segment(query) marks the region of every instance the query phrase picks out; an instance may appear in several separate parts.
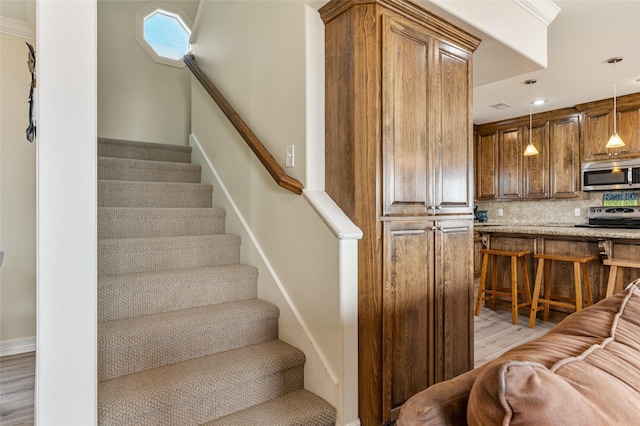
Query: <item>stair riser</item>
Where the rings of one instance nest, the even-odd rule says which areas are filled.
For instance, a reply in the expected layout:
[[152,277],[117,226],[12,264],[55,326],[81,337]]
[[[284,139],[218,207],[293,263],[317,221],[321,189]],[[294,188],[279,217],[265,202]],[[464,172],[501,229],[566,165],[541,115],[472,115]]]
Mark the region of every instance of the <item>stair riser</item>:
[[276,399],[270,400],[264,403],[206,423],[200,426],[254,425],[259,423],[265,425],[279,425],[336,426],[336,411],[328,402],[314,394],[302,389]]
[[[98,406],[98,423],[102,426],[120,426],[129,425],[144,426],[201,424],[205,422],[281,396],[287,393],[301,389],[304,385],[304,370],[303,365],[274,374],[269,374],[246,382],[238,383],[222,389],[214,387],[198,386],[199,394],[195,396],[174,394],[167,397],[171,399],[168,403],[158,404],[156,409],[142,411],[137,418],[122,418],[117,415],[119,410],[112,406]],[[248,399],[249,394],[252,398]]]
[[240,262],[240,239],[236,236],[224,234],[205,239],[166,242],[153,239],[131,240],[103,240],[98,242],[98,275],[113,275],[198,267],[235,264]]
[[200,183],[201,175],[201,167],[197,165],[184,163],[172,163],[158,162],[138,161],[127,159],[99,158],[98,163],[98,179],[107,180],[136,181],[169,182],[196,183]]
[[148,279],[140,279],[136,280],[134,275],[123,275],[116,283],[112,283],[108,286],[102,285],[106,277],[100,278],[98,286],[98,317],[100,322],[160,313],[203,306],[251,299],[257,297],[257,270],[248,267],[246,271],[237,272],[237,276],[225,281],[219,277],[224,275],[213,272],[209,275],[183,278],[177,275],[175,279],[168,277],[161,278],[152,276]]
[[185,208],[198,207],[212,207],[212,189],[211,185],[193,184],[155,183],[121,182],[116,181],[98,181],[98,207],[168,207],[172,208],[179,207]]
[[[258,323],[238,324],[225,329],[195,330],[189,331],[180,336],[175,330],[163,340],[155,340],[142,343],[132,341],[129,347],[125,341],[118,345],[105,339],[99,339],[99,359],[98,366],[99,380],[104,380],[149,369],[238,348],[268,341],[278,337],[278,317],[268,320],[264,320]],[[117,351],[107,351],[106,347],[115,347]],[[113,338],[118,340],[118,335]]]
[[98,214],[98,238],[130,238],[188,236],[221,234],[225,232],[225,215],[215,208],[201,214],[194,214],[190,211],[182,212],[171,212],[155,211],[151,209],[144,209],[140,212],[132,211],[102,211],[106,208],[100,208]]
[[189,163],[191,160],[191,149],[188,147],[140,142],[122,141],[109,139],[99,138],[98,143],[98,157],[107,157],[137,159],[144,160]]

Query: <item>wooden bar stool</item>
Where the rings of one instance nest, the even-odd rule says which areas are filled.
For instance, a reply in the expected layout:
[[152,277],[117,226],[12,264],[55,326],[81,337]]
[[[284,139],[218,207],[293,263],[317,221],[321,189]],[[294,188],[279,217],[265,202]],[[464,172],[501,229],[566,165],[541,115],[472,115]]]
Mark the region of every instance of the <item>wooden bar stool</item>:
[[618,268],[625,268],[623,267],[640,269],[640,262],[631,260],[615,259],[605,259],[603,262],[604,265],[610,266],[610,270],[606,292],[605,297],[608,297],[622,290],[622,275],[618,275]]
[[[593,256],[579,257],[548,254],[534,254],[533,258],[538,259],[538,263],[535,281],[533,297],[530,316],[529,327],[533,328],[535,323],[537,311],[544,310],[543,319],[547,322],[549,315],[549,305],[565,307],[579,311],[583,308],[582,289],[582,281],[584,281],[584,287],[586,299],[586,306],[592,306],[592,298],[588,272],[588,263],[597,259]],[[550,283],[552,261],[572,262],[574,265],[574,274],[575,298],[556,296],[551,296],[551,281]],[[540,298],[540,292],[544,276],[544,298]]]
[[[480,281],[476,304],[475,315],[479,315],[481,307],[483,301],[491,299],[492,303],[492,309],[496,310],[496,296],[500,295],[511,299],[512,311],[512,321],[514,325],[518,325],[518,308],[525,306],[530,306],[532,301],[531,297],[529,280],[526,268],[525,256],[531,254],[530,250],[518,252],[486,249],[481,249],[480,252],[483,256]],[[511,288],[503,287],[497,287],[497,260],[498,256],[510,257],[511,277]],[[487,270],[489,258],[491,258],[492,262],[491,290],[485,289]],[[524,283],[523,284],[523,290],[518,290],[518,281],[517,260],[520,259]],[[518,303],[518,293],[525,293],[526,302]]]

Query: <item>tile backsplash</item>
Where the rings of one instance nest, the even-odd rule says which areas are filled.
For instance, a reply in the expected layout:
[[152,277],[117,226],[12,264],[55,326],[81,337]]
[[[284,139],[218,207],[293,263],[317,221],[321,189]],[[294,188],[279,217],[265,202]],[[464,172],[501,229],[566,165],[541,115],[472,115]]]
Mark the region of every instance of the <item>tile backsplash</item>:
[[[587,214],[589,206],[603,206],[603,192],[591,192],[582,199],[560,200],[503,201],[480,201],[476,202],[478,210],[488,210],[488,223],[497,223],[527,225],[572,225],[582,223],[587,223]],[[580,215],[576,216],[576,209],[579,209]],[[502,209],[502,216],[498,215]]]

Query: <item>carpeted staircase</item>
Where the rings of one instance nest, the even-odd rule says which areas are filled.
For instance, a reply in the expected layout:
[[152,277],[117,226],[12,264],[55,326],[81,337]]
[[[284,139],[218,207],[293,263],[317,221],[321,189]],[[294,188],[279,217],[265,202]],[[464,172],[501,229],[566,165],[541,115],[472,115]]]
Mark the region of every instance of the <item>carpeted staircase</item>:
[[225,210],[212,207],[212,186],[200,183],[200,166],[190,163],[191,147],[105,139],[98,139],[98,317],[98,418],[101,425],[294,425],[335,425],[335,409],[324,400],[304,389],[303,370],[305,359],[303,352],[277,339],[279,311],[275,305],[257,298],[257,269],[240,263],[240,237],[225,233]]

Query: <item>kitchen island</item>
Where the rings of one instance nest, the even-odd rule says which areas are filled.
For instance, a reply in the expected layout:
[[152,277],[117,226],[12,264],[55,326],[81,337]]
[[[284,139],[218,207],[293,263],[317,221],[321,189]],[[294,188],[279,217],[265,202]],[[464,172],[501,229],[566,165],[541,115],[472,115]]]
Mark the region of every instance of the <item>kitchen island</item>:
[[[542,225],[538,224],[528,225],[500,223],[475,223],[475,230],[478,235],[476,249],[483,247],[500,250],[515,251],[529,250],[532,254],[537,253],[578,256],[594,256],[600,260],[589,265],[589,277],[594,303],[605,297],[609,268],[601,263],[606,258],[624,259],[636,261],[640,259],[640,230],[630,229],[577,227],[572,224],[555,223]],[[553,268],[551,280],[554,284],[553,291],[562,296],[571,296],[573,289],[573,265],[566,263],[556,263]],[[507,259],[498,263],[498,285],[508,287],[510,280],[510,267]],[[532,256],[527,256],[526,260],[530,283],[532,287],[535,279],[535,266]],[[624,270],[623,281],[629,282],[640,276],[640,270]],[[555,308],[557,313],[567,313],[564,308]],[[522,313],[526,313],[527,308],[523,308]]]

